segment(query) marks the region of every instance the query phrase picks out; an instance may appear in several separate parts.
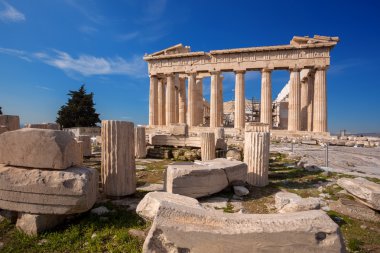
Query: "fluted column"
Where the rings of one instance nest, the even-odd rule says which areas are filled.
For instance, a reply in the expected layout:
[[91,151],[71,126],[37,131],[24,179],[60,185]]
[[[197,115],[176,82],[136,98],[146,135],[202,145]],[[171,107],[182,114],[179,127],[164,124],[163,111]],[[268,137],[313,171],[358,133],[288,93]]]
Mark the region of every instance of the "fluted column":
[[103,189],[106,195],[111,196],[123,196],[133,194],[136,190],[135,152],[134,126],[133,122],[107,120],[103,120],[101,129],[102,143],[101,163],[102,167],[102,179]]
[[196,79],[196,73],[189,73],[188,78],[188,122],[189,127],[197,125],[196,124]]
[[327,67],[318,67],[316,70],[315,74],[314,89],[314,95],[313,128],[313,132],[327,132],[327,105],[326,82],[326,71]]
[[147,154],[146,145],[146,140],[145,127],[142,127],[140,126],[135,128],[135,157],[138,158],[145,158]]
[[175,107],[174,109],[175,103],[175,93],[174,80],[174,76],[173,74],[169,74],[167,77],[166,97],[166,125],[168,126],[173,123],[175,123]]
[[201,124],[203,124],[203,78],[196,78],[196,111],[197,109],[196,116],[196,124],[197,126]]
[[269,69],[263,69],[262,71],[261,86],[261,96],[260,117],[260,122],[263,123],[268,124],[270,129],[271,127],[272,129],[272,93],[271,74],[271,70]]
[[178,123],[179,121],[179,91],[177,85],[175,88],[175,102],[174,106],[175,116],[175,123]]
[[185,80],[184,78],[180,78],[179,81],[179,123],[186,123],[186,89]]
[[245,125],[245,71],[236,71],[235,74],[235,113],[234,124],[234,128],[239,129],[243,129]]
[[214,71],[216,72],[211,72],[211,85],[210,104],[210,127],[212,128],[217,127],[219,126],[218,121],[218,96],[219,92],[218,91],[219,85],[218,85],[220,77],[219,79],[219,76],[220,72],[218,72]]
[[158,82],[158,125],[165,125],[166,120],[165,115],[165,96],[166,98],[165,91],[165,79],[159,79]]
[[158,80],[156,75],[151,75],[150,78],[150,85],[149,104],[149,125],[157,125],[158,121]]
[[248,171],[247,182],[252,185],[261,187],[268,185],[269,156],[270,137],[269,126],[268,124],[258,123],[251,123],[246,125],[245,130],[244,153],[244,161],[248,166]]
[[311,132],[313,129],[313,113],[314,89],[314,71],[310,71],[308,77],[308,98],[307,117],[307,131]]
[[305,69],[301,71],[301,108],[300,115],[301,125],[301,129],[302,131],[306,131],[308,122],[307,120],[308,110],[309,97],[308,96],[309,90],[308,92],[309,87],[308,76],[303,76],[305,75],[303,72],[309,71]]
[[301,99],[300,74],[300,70],[296,68],[292,69],[291,68],[290,79],[289,95],[288,126],[288,130],[291,131],[299,131],[301,128],[300,114],[301,104]]
[[223,126],[224,122],[223,121],[224,116],[223,93],[223,82],[224,76],[220,76],[219,78],[218,87],[218,111],[217,109],[218,117],[218,126]]
[[202,161],[206,161],[215,159],[215,134],[212,132],[204,132],[206,133],[201,133],[201,157]]

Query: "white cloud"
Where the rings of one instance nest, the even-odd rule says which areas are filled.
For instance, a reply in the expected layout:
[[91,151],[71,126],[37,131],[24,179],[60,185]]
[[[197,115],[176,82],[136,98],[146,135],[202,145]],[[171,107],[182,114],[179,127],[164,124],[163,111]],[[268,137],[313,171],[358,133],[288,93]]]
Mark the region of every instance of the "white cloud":
[[99,30],[91,26],[83,25],[81,26],[78,28],[80,32],[81,32],[85,34],[90,35],[95,33]]
[[136,77],[143,77],[146,73],[145,64],[141,57],[134,56],[131,60],[127,60],[121,57],[106,58],[102,57],[98,57],[90,55],[81,55],[77,58],[73,57],[68,53],[56,50],[53,56],[47,54],[43,54],[39,53],[39,57],[37,54],[36,56],[45,63],[60,69],[70,74],[74,72],[80,74],[84,76],[101,75],[114,75],[114,74],[135,76]]
[[0,20],[2,20],[4,22],[19,22],[24,21],[26,20],[25,15],[9,4],[5,1],[1,1],[1,2],[5,8],[4,9],[0,11]]
[[140,32],[136,31],[135,32],[125,33],[127,34],[122,34],[117,36],[117,39],[121,41],[128,41],[133,39],[139,36],[140,34]]
[[15,49],[5,48],[1,48],[0,46],[0,53],[2,54],[6,54],[8,55],[17,57],[26,61],[31,62],[31,60],[28,56],[28,55],[29,54],[24,51]]
[[52,91],[54,89],[45,86],[35,85],[34,87],[38,89],[49,91]]

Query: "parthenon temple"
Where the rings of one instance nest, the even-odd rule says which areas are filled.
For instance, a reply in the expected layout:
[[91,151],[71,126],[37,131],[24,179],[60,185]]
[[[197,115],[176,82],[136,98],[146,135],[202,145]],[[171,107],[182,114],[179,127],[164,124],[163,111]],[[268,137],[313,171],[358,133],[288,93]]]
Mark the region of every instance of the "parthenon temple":
[[[191,52],[190,47],[179,44],[155,53],[145,55],[144,60],[148,62],[148,66],[150,78],[149,126],[163,129],[173,124],[186,124],[190,128],[203,126],[213,128],[224,126],[223,117],[223,72],[235,72],[235,90],[233,131],[240,131],[244,129],[246,119],[245,74],[249,71],[261,71],[261,97],[259,105],[259,122],[268,124],[274,133],[279,131],[297,134],[309,133],[320,134],[328,134],[327,117],[326,73],[330,63],[330,50],[339,42],[339,38],[315,35],[314,38],[294,36],[288,45],[254,47],[233,49]],[[286,129],[281,130],[273,122],[272,80],[271,75],[274,70],[286,70],[290,71],[289,87],[287,97],[287,116]],[[206,77],[211,77],[211,93],[209,102],[204,99],[202,79]]]

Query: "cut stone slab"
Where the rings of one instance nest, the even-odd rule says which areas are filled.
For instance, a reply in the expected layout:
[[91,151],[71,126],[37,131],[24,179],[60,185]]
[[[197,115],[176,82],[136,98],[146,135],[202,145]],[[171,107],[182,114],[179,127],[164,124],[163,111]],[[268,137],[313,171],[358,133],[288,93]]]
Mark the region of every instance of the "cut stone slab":
[[279,213],[287,213],[303,211],[311,210],[320,209],[320,199],[311,197],[307,198],[302,198],[296,194],[287,192],[279,192],[275,194],[275,205]]
[[52,171],[36,169],[26,169],[2,165],[0,163],[0,208],[20,212],[28,212],[36,214],[66,214],[81,213],[90,209],[96,201],[98,189],[99,176],[97,170],[91,168],[79,167],[74,167],[64,170],[56,171]]
[[193,163],[188,162],[186,163],[176,163],[168,166],[166,171],[165,188],[167,192],[179,194],[195,198],[206,196],[219,192],[234,182],[241,181],[245,182],[247,175],[247,166],[245,163],[238,161],[232,161],[222,158],[202,162],[200,161]]
[[337,201],[331,201],[329,204],[330,209],[332,210],[351,217],[357,219],[373,222],[380,222],[380,216],[377,212],[366,205],[363,204],[356,201],[344,198],[341,198]]
[[91,213],[101,216],[101,215],[108,214],[110,212],[108,208],[104,206],[100,206],[91,210]]
[[72,166],[82,164],[77,153],[81,153],[79,144],[75,140],[68,132],[53,130],[36,129],[28,128],[6,132],[0,135],[0,163],[15,166],[29,167],[33,168],[62,170]]
[[215,253],[234,252],[245,253],[270,252],[346,252],[342,237],[337,224],[331,220],[327,214],[320,210],[315,210],[302,212],[282,214],[230,214],[210,211],[178,205],[171,203],[163,202],[160,207],[143,246],[143,252],[168,252]]
[[152,192],[153,191],[163,191],[164,189],[164,188],[163,184],[150,183],[146,183],[145,185],[138,187],[137,186],[137,190],[144,191]]
[[240,196],[244,196],[249,194],[249,190],[246,187],[242,186],[233,186],[234,191],[235,195]]
[[372,208],[380,211],[380,185],[363,178],[358,177],[356,178],[342,178],[338,179],[337,184],[355,197],[363,203]]
[[47,230],[49,230],[55,227],[61,223],[65,220],[65,216],[63,215],[43,215],[33,214],[23,213],[19,213],[19,215],[16,223],[16,227],[25,233],[29,235],[37,235]]
[[7,131],[13,131],[19,129],[20,129],[20,121],[19,116],[15,115],[0,115],[0,125],[6,127]]
[[169,193],[165,192],[151,192],[146,194],[144,198],[141,200],[136,209],[136,213],[143,218],[147,220],[153,220],[156,215],[159,208],[164,202],[175,203],[183,206],[202,209],[202,207],[196,199],[176,194]]
[[218,210],[222,212],[224,211],[223,209],[227,208],[228,203],[229,199],[228,198],[220,197],[211,197],[213,198],[208,198],[202,199],[200,203],[202,206],[204,208],[208,210],[214,210],[212,211]]

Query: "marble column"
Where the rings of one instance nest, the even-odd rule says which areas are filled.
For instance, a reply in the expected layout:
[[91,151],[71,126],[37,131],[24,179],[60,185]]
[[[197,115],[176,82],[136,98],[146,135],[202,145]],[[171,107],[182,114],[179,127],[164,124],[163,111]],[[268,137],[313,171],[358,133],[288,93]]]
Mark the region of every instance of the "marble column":
[[235,74],[235,113],[234,124],[234,128],[239,129],[244,129],[245,123],[245,71],[236,71]]
[[158,125],[165,125],[166,120],[165,115],[165,96],[166,98],[165,91],[165,79],[159,79],[158,82]]
[[202,161],[206,161],[215,159],[215,134],[212,132],[204,132],[206,133],[201,133],[201,159]]
[[198,126],[201,124],[203,124],[203,78],[196,78],[196,111],[197,109],[196,116],[196,125]]
[[174,108],[175,104],[175,89],[174,85],[175,83],[173,74],[169,74],[167,77],[166,97],[166,125],[168,126],[173,123],[175,123],[175,112]]
[[261,123],[248,123],[245,128],[244,155],[244,162],[248,165],[248,169],[247,182],[252,185],[261,187],[268,185],[268,180],[269,160],[270,134],[269,125]]
[[191,127],[196,125],[196,89],[196,73],[189,73],[188,78],[188,121],[188,125]]
[[175,123],[178,123],[179,121],[179,91],[177,86],[175,86],[175,103],[174,107],[175,115]]
[[[301,72],[301,96],[301,110],[300,115],[301,125],[301,129],[302,131],[306,131],[307,129],[308,120],[307,116],[308,114],[307,109],[308,111],[309,96],[308,98],[309,90],[308,92],[309,86],[308,77],[302,75],[303,73]],[[305,69],[301,71],[309,71]]]
[[218,117],[218,127],[223,126],[224,124],[224,108],[223,101],[224,103],[223,96],[223,82],[224,76],[220,76],[218,84],[218,111],[217,109]]
[[300,114],[301,104],[301,99],[300,74],[300,70],[296,68],[289,70],[291,71],[290,76],[289,98],[288,113],[288,130],[291,131],[299,131],[301,128]]
[[271,70],[269,69],[262,69],[261,84],[261,95],[260,116],[260,122],[263,123],[268,124],[270,129],[271,127],[272,129],[272,93],[271,74]]
[[210,104],[210,127],[213,128],[217,127],[219,126],[218,121],[219,123],[218,114],[218,99],[219,91],[218,93],[219,88],[218,85],[220,77],[219,78],[220,72],[214,71],[216,72],[211,72],[211,85]]
[[139,126],[135,128],[135,157],[139,159],[144,158],[145,158],[147,154],[146,145],[146,136],[145,127]]
[[186,122],[186,89],[185,78],[180,78],[179,81],[179,123],[185,124]]
[[327,132],[327,96],[326,91],[327,93],[326,86],[326,71],[327,67],[317,67],[315,74],[314,87],[314,91],[313,122],[313,132]]
[[150,78],[150,85],[149,104],[149,125],[154,126],[152,125],[157,125],[158,121],[158,80],[156,75],[151,75]]
[[314,71],[310,71],[308,77],[308,98],[307,117],[307,131],[311,132],[313,129],[313,113],[314,89]]
[[103,120],[101,129],[102,145],[101,159],[102,171],[101,176],[104,193],[108,196],[113,196],[118,197],[133,194],[136,190],[135,151],[134,126],[133,122],[107,120]]

